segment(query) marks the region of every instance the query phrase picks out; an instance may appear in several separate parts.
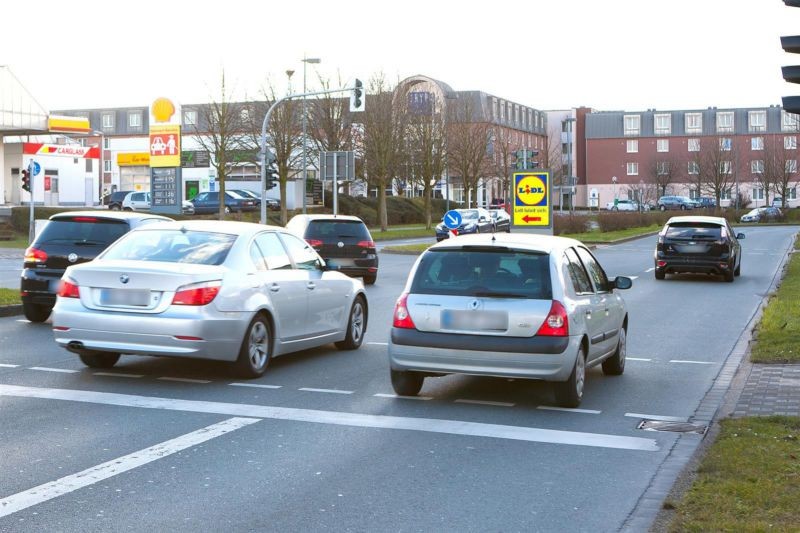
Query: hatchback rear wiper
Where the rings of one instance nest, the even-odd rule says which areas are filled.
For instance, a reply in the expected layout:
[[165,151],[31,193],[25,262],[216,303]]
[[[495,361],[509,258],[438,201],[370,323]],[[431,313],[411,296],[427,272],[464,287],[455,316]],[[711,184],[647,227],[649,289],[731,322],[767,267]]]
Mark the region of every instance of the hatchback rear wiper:
[[78,246],[89,245],[100,245],[104,243],[97,241],[82,240],[84,241],[74,241],[73,244]]
[[532,296],[525,294],[514,293],[491,291],[477,291],[472,293],[473,296],[482,297],[515,298],[524,299],[529,298]]

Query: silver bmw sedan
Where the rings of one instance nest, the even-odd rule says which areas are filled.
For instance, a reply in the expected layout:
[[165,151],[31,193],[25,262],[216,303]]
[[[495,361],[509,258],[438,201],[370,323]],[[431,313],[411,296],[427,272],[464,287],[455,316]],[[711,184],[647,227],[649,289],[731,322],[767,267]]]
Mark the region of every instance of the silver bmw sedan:
[[128,233],[92,262],[69,267],[63,276],[53,314],[53,329],[56,342],[75,354],[90,368],[109,368],[124,354],[212,359],[234,362],[242,377],[258,377],[264,373],[272,357],[333,343],[340,349],[359,349],[367,328],[368,304],[362,281],[344,275],[328,264],[304,241],[282,228],[241,222],[185,221],[149,225]]

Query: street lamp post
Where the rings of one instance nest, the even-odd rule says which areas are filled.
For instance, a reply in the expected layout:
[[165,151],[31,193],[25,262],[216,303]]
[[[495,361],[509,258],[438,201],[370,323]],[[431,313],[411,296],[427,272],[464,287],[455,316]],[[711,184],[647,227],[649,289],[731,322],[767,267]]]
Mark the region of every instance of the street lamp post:
[[305,93],[307,92],[306,83],[306,66],[308,63],[317,64],[321,63],[321,58],[308,58],[304,57],[302,60],[303,64],[303,92],[304,94],[302,104],[302,163],[302,212],[304,215],[307,211],[306,201],[307,173],[307,123],[306,100]]

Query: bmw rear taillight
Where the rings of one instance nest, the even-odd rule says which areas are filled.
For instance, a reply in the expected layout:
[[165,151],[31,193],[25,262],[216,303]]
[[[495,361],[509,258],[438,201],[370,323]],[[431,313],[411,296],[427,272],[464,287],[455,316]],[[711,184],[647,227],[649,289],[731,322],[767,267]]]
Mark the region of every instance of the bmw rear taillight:
[[176,292],[172,301],[172,305],[204,306],[214,300],[221,288],[221,281],[205,282],[182,286]]
[[24,264],[32,264],[34,265],[44,263],[47,261],[48,256],[44,251],[37,249],[31,246],[26,249],[24,257]]
[[60,297],[69,298],[80,298],[79,287],[77,284],[67,279],[62,279],[60,282],[58,291],[57,295]]
[[407,308],[407,300],[408,294],[404,292],[397,300],[393,316],[393,327],[408,329],[416,329],[416,326],[411,318]]
[[552,304],[547,316],[537,332],[536,336],[550,336],[561,337],[569,335],[569,329],[568,318],[566,310],[561,302],[553,299]]
[[315,239],[306,239],[306,241],[312,248],[317,249],[321,248],[323,244],[323,241]]

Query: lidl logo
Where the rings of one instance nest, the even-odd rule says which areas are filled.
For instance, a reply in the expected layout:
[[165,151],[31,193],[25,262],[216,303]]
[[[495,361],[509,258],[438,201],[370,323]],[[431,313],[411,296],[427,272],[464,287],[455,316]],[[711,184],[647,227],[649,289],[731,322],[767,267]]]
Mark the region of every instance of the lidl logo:
[[534,175],[528,175],[519,180],[516,184],[516,196],[521,205],[533,206],[538,205],[547,205],[547,190],[545,182],[539,177]]

